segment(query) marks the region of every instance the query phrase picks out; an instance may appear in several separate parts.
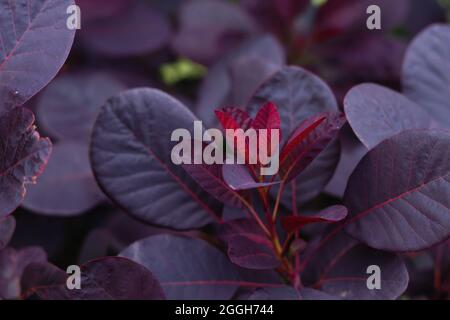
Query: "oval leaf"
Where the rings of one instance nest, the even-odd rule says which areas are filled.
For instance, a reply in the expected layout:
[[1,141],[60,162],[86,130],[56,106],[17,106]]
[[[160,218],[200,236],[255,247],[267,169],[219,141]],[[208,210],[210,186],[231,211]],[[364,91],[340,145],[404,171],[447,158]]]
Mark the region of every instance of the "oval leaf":
[[[31,2],[23,0],[14,0],[10,1],[2,0],[0,4],[0,28],[1,32],[0,59],[0,92],[15,92],[20,102],[24,103],[43,88],[57,73],[67,58],[73,42],[75,30],[70,30],[67,26],[68,15],[66,12],[68,7],[74,4],[74,0],[36,0]],[[0,96],[0,102],[4,98]]]
[[16,224],[15,219],[11,216],[9,216],[5,218],[0,218],[0,250],[2,250],[8,244],[11,239],[15,229]]
[[18,250],[9,247],[0,251],[0,298],[9,299],[18,299],[21,294],[21,280],[24,270],[30,263],[39,262],[44,262],[48,259],[46,253],[39,247],[28,247]]
[[181,166],[173,165],[171,158],[171,151],[175,143],[170,141],[173,130],[187,127],[191,132],[195,118],[193,114],[179,102],[166,94],[154,89],[134,89],[120,94],[110,99],[102,109],[94,127],[91,148],[91,163],[98,182],[107,195],[128,212],[140,219],[153,224],[179,229],[198,228],[219,219],[220,203],[203,191]]
[[92,173],[89,161],[89,154],[88,147],[83,144],[77,143],[62,143],[54,146],[51,158],[45,171],[39,179],[39,183],[30,186],[26,197],[22,205],[26,208],[40,214],[52,216],[71,216],[83,213],[93,208],[102,202],[105,198],[103,194],[99,189]]
[[239,277],[236,267],[228,261],[224,254],[205,241],[168,235],[157,235],[138,241],[122,251],[120,255],[128,258],[149,268],[161,283],[168,299],[185,299],[194,300],[217,299],[230,299],[240,284]]
[[425,111],[419,106],[402,95],[390,89],[374,84],[361,84],[351,89],[344,99],[344,107],[346,116],[354,132],[365,146],[369,149],[371,149],[382,141],[399,133],[407,129],[424,128],[428,128],[430,123],[429,117]]
[[365,156],[351,175],[345,195],[345,204],[349,210],[351,222],[345,229],[348,233],[374,248],[393,251],[414,251],[424,249],[434,245],[450,237],[450,133],[436,130],[409,130],[384,141],[378,145]]

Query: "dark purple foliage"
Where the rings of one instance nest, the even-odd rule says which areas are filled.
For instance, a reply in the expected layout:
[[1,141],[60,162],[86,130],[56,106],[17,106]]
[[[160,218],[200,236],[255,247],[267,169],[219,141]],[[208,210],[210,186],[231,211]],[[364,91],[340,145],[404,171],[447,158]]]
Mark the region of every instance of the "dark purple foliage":
[[[0,0],[0,299],[79,300],[178,299],[287,300],[430,299],[450,299],[450,121],[450,26],[444,23],[445,1],[397,0],[334,0],[322,1],[296,0],[60,0]],[[232,149],[229,145],[243,137],[216,137],[228,130],[256,130],[256,142],[270,142],[279,129],[279,150],[270,152],[279,165],[275,173],[264,176],[266,165],[261,145],[254,146],[250,137]],[[212,152],[230,160],[231,150],[247,163],[182,162],[199,158],[189,151]],[[367,30],[368,5],[381,7],[381,30]],[[72,279],[67,267],[76,264],[81,266],[81,290],[68,290],[67,281]],[[71,30],[69,24],[75,3],[81,8],[81,30]],[[201,130],[216,129],[203,137],[194,134],[194,121],[201,121]],[[180,128],[185,135],[174,137]]]

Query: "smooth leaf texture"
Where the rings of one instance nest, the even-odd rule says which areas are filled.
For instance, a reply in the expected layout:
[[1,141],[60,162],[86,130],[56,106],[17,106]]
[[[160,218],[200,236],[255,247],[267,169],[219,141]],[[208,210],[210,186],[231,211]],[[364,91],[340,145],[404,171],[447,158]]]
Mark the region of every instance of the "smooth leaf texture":
[[94,72],[69,74],[58,77],[39,95],[39,100],[37,106],[37,117],[40,123],[51,136],[60,139],[66,139],[82,141],[88,141],[92,130],[93,125],[102,105],[111,97],[116,94],[125,89],[125,86],[112,76],[106,73]]
[[85,27],[81,28],[80,39],[85,46],[96,53],[114,57],[120,57],[137,55],[151,53],[161,49],[168,44],[171,36],[170,24],[166,17],[144,2],[134,0],[129,6],[117,14],[106,19],[99,19],[87,22]]
[[344,105],[345,113],[350,125],[355,133],[364,145],[369,149],[371,149],[382,141],[403,131],[409,129],[425,129],[429,127],[430,121],[428,114],[419,106],[402,95],[390,89],[374,84],[361,84],[351,89],[344,99]]
[[4,217],[14,211],[21,204],[26,192],[24,185],[35,182],[37,177],[43,172],[50,155],[52,147],[50,140],[45,138],[41,138],[34,125],[34,117],[31,111],[20,107],[0,115],[0,217]]
[[40,247],[28,247],[18,250],[9,247],[0,251],[0,298],[9,299],[19,299],[21,292],[21,286],[20,286],[22,275],[24,270],[30,263],[37,262],[45,262],[47,259],[46,253]]
[[28,191],[22,206],[30,210],[43,215],[67,217],[77,215],[85,212],[93,208],[105,200],[105,197],[98,187],[92,173],[89,161],[89,152],[88,148],[85,144],[72,142],[55,145],[46,169],[39,179],[39,183],[29,186]]
[[278,71],[281,67],[281,65],[270,60],[264,59],[256,55],[245,55],[230,62],[229,69],[231,89],[227,98],[227,103],[238,106],[246,106],[253,94],[262,83]]
[[82,290],[68,290],[65,281],[63,284],[48,286],[39,286],[29,290],[29,294],[33,299],[56,300],[160,300],[165,298],[162,288],[151,272],[143,266],[127,259],[119,257],[106,257],[88,262],[81,266],[81,276]]
[[[359,244],[353,239],[342,232],[336,236],[329,239],[320,249],[308,263],[302,274],[305,285],[321,290],[333,296],[343,299],[348,299],[352,300],[357,299],[395,299],[401,295],[406,289],[408,284],[408,273],[406,267],[401,259],[397,255],[375,250]],[[368,289],[367,284],[368,277],[367,268],[372,265],[380,266],[381,272],[381,288],[374,290]]]
[[322,222],[327,222],[329,223],[338,222],[346,218],[348,212],[347,208],[341,205],[334,205],[323,210],[316,214],[307,216],[305,215],[289,216],[281,217],[281,222],[284,229],[289,233],[294,232],[300,230],[304,226],[308,224]]
[[434,25],[426,29],[415,38],[409,47],[404,60],[402,76],[404,91],[409,98],[424,107],[437,122],[444,128],[450,128],[450,118],[448,114],[450,111],[450,27],[443,24],[441,25]]
[[240,284],[237,268],[230,262],[224,254],[205,241],[168,235],[157,235],[138,241],[122,251],[120,255],[128,258],[150,269],[161,284],[168,299],[189,299],[194,300],[217,299],[230,299]]
[[280,175],[284,182],[289,182],[309,166],[314,160],[336,137],[339,131],[346,121],[345,116],[340,113],[329,113],[324,115],[322,119],[320,116],[313,116],[313,120],[305,120],[306,124],[302,123],[298,129],[296,129],[291,137],[287,142],[280,155]]
[[207,64],[212,62],[232,48],[242,40],[256,33],[256,26],[250,17],[236,5],[234,4],[216,0],[193,0],[187,2],[180,8],[179,17],[179,30],[173,41],[173,47],[178,54],[188,57],[198,62]]
[[[76,30],[69,30],[66,23],[68,18],[66,11],[69,6],[74,4],[74,0],[36,0],[31,2],[24,0],[1,0],[0,5],[0,36],[1,40],[0,51],[0,93],[8,92],[14,92],[17,96],[20,103],[24,103],[44,87],[54,77],[65,61],[71,48]],[[4,100],[4,96],[0,95],[0,100]]]
[[0,250],[2,250],[9,242],[14,232],[16,224],[15,219],[11,216],[9,216],[5,218],[0,218]]
[[109,100],[100,113],[93,130],[91,149],[91,164],[99,184],[106,194],[124,209],[140,219],[153,224],[180,229],[196,228],[218,220],[221,205],[200,188],[181,166],[173,165],[171,158],[171,150],[175,143],[170,141],[173,130],[180,128],[187,128],[192,131],[195,116],[179,102],[166,94],[154,89],[134,89],[120,94]]
[[349,211],[351,223],[347,225],[346,230],[349,234],[374,248],[393,251],[414,251],[424,249],[434,245],[450,237],[450,133],[437,130],[409,130],[382,142],[365,156],[351,175],[345,195],[344,201]]
[[21,288],[23,297],[29,295],[28,291],[33,288],[47,286],[57,285],[66,283],[67,273],[62,270],[49,262],[32,262],[24,269],[21,280]]

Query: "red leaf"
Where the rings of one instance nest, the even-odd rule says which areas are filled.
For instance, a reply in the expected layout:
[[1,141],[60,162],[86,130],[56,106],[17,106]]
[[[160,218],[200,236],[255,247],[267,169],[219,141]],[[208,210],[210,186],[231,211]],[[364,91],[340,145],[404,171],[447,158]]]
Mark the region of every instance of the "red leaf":
[[297,231],[305,225],[313,223],[324,222],[338,222],[346,218],[348,212],[346,207],[340,205],[336,205],[327,208],[314,215],[310,216],[289,216],[281,218],[282,227],[289,233]]

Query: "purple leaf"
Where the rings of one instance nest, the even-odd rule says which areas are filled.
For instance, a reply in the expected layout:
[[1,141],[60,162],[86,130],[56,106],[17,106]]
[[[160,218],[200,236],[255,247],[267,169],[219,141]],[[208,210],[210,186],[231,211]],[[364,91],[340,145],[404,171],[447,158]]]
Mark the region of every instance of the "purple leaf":
[[289,233],[297,231],[307,224],[322,222],[338,222],[345,219],[347,215],[347,208],[343,206],[339,205],[335,205],[327,208],[314,215],[307,215],[309,216],[302,215],[281,217],[281,222],[284,229]]
[[179,31],[173,41],[173,47],[178,54],[189,58],[201,63],[208,64],[214,61],[245,39],[256,33],[256,27],[252,19],[236,5],[224,1],[212,0],[191,0],[182,5],[179,15]]
[[77,5],[80,7],[82,14],[82,19],[88,21],[99,19],[111,18],[111,17],[121,13],[134,1],[132,0],[80,0],[76,0]]
[[240,281],[237,269],[226,257],[223,253],[205,241],[189,238],[185,238],[168,235],[158,235],[136,242],[124,250],[120,255],[128,258],[149,268],[160,282],[168,299],[188,299],[193,300],[216,299],[227,299],[231,298],[238,286],[245,283]]
[[74,142],[55,144],[52,154],[45,171],[39,179],[39,183],[30,186],[22,206],[37,213],[50,216],[58,216],[65,217],[77,215],[87,211],[104,201],[105,197],[98,187],[92,173],[89,161],[89,152],[88,147],[83,144]]
[[290,66],[283,68],[266,81],[260,86],[247,106],[247,110],[250,115],[254,116],[262,105],[269,101],[277,105],[281,120],[281,130],[283,134],[283,144],[294,132],[297,127],[309,117],[322,112],[338,111],[337,103],[331,90],[321,79],[309,72],[299,67]]
[[94,123],[101,106],[105,103],[107,99],[125,89],[125,86],[108,74],[96,72],[69,74],[56,78],[39,96],[39,100],[37,106],[37,117],[40,123],[51,136],[60,139],[68,139],[81,141],[88,140]]
[[[69,30],[67,26],[67,8],[74,3],[73,0],[36,0],[31,3],[22,0],[0,1],[0,28],[1,32],[0,59],[0,94],[8,91],[14,92],[21,104],[25,102],[47,85],[56,74],[66,60],[73,42],[75,30]],[[0,101],[5,99],[0,95]],[[0,112],[2,107],[0,104]]]
[[442,25],[437,24],[427,28],[414,39],[407,51],[404,62],[402,78],[405,94],[412,100],[424,107],[429,113],[443,128],[450,128],[450,118],[448,115],[450,108],[450,26],[442,24]]
[[424,129],[429,127],[430,121],[429,116],[417,105],[402,95],[390,89],[374,84],[361,84],[351,89],[344,99],[344,105],[346,116],[352,129],[364,145],[369,149],[371,149],[382,141],[403,131],[409,129]]
[[9,299],[16,299],[20,297],[21,291],[20,283],[24,269],[31,263],[36,262],[44,262],[48,259],[45,253],[40,247],[28,247],[17,251],[9,247],[0,251],[0,298]]
[[338,165],[332,178],[327,185],[325,191],[335,197],[342,198],[346,188],[348,180],[351,174],[364,155],[369,151],[367,149],[355,135],[350,126],[347,124],[343,126],[340,132],[340,139],[342,150]]
[[223,178],[228,185],[232,190],[245,190],[266,187],[281,183],[279,181],[273,182],[256,182],[249,172],[245,165],[235,164],[223,164],[222,167]]
[[[201,119],[205,122],[207,127],[214,127],[217,123],[213,111],[219,107],[230,104],[229,98],[235,95],[232,91],[234,87],[239,86],[239,84],[234,84],[230,72],[231,65],[242,58],[247,57],[257,58],[280,67],[285,63],[285,54],[281,45],[273,36],[262,36],[245,42],[235,50],[234,50],[220,60],[208,70],[208,74],[203,81],[199,89],[199,96],[196,108],[197,113]],[[251,92],[245,93],[245,96],[253,94],[253,88]],[[265,77],[260,79],[261,82],[267,79]],[[257,105],[258,109],[262,105]]]
[[171,34],[170,25],[166,17],[161,14],[142,1],[134,0],[131,5],[126,8],[119,13],[106,19],[99,19],[87,22],[80,34],[82,43],[90,49],[99,54],[116,57],[145,54],[154,52],[162,48],[168,44]]
[[280,265],[280,261],[276,256],[273,248],[265,237],[258,237],[251,235],[237,235],[228,239],[228,255],[231,261],[237,265],[245,268],[258,270],[275,269]]
[[21,281],[21,288],[23,296],[27,296],[30,289],[37,287],[49,286],[54,285],[65,284],[67,277],[67,273],[62,270],[54,265],[48,262],[32,262],[24,269]]
[[[302,279],[305,285],[320,289],[325,292],[331,295],[339,298],[352,300],[357,299],[395,299],[401,295],[406,289],[408,284],[408,272],[403,262],[397,255],[380,251],[374,250],[359,244],[348,236],[342,232],[323,243],[319,251],[309,260],[302,274]],[[381,271],[380,289],[369,289],[367,283],[370,273],[367,273],[368,267],[372,265],[378,266]]]
[[165,298],[162,288],[151,272],[143,266],[127,259],[119,257],[107,257],[96,260],[93,260],[81,266],[81,290],[68,290],[65,282],[58,285],[35,287],[28,291],[30,297],[45,300],[161,300]]
[[4,218],[0,218],[0,250],[2,250],[8,244],[12,237],[15,229],[16,224],[15,220],[12,216],[8,216]]
[[178,101],[160,91],[151,89],[134,89],[123,93],[110,99],[102,109],[94,127],[91,148],[91,163],[98,182],[107,195],[128,212],[142,220],[154,224],[179,229],[197,228],[218,220],[221,205],[201,189],[189,176],[182,167],[173,164],[171,158],[172,146],[176,144],[170,142],[173,130],[180,128],[192,128],[195,118],[191,112]]
[[34,125],[34,117],[31,111],[19,107],[0,115],[0,150],[2,150],[0,157],[0,217],[4,217],[14,211],[21,203],[25,195],[25,184],[34,183],[36,179],[43,171],[49,158],[52,147],[50,140],[45,138],[41,138]]
[[367,154],[358,165],[350,178],[345,195],[345,204],[349,210],[350,224],[345,228],[349,234],[374,248],[392,251],[414,251],[424,249],[434,245],[444,240],[450,236],[450,133],[437,130],[409,130],[382,142]]
[[215,198],[225,204],[237,208],[245,208],[245,207],[242,201],[244,197],[231,187],[227,183],[224,179],[222,172],[223,165],[215,164],[210,165],[204,164],[184,164],[183,167],[193,180],[197,182],[203,189]]

